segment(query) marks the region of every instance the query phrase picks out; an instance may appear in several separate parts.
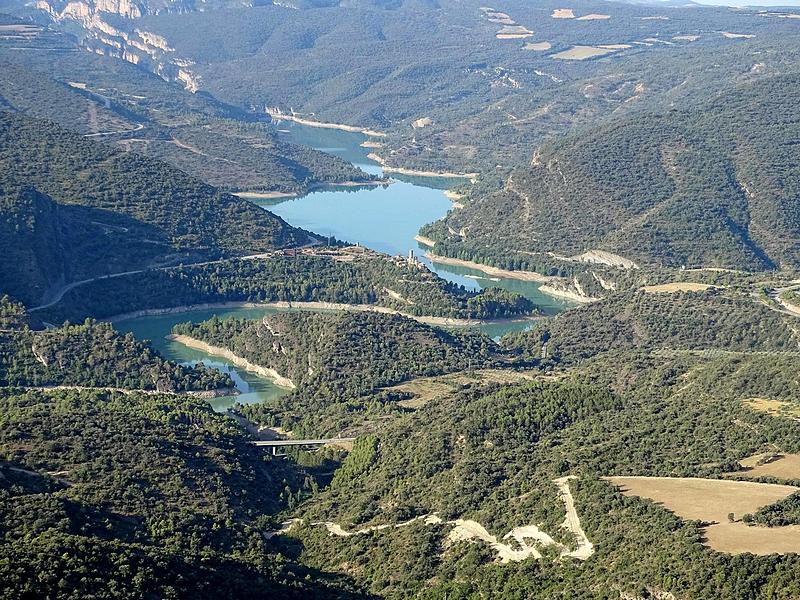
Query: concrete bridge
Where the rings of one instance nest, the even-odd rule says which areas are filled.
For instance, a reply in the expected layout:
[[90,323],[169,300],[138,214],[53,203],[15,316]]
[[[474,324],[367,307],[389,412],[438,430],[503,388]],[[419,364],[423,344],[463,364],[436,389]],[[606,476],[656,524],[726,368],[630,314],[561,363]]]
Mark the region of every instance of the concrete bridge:
[[[255,446],[272,448],[272,455],[285,455],[285,449],[289,447],[299,447],[302,449],[315,449],[327,445],[340,445],[344,443],[351,443],[355,441],[356,437],[346,438],[341,438],[315,439],[288,439],[280,440],[258,441],[250,442]],[[284,453],[279,451],[284,448]]]

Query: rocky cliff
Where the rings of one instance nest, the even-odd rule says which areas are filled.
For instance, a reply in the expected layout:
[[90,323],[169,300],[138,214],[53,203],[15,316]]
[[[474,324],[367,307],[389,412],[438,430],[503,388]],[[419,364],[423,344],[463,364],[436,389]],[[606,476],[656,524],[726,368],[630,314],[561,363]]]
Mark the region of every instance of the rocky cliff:
[[194,92],[199,89],[200,81],[198,76],[192,72],[193,61],[176,55],[175,50],[165,37],[138,27],[137,20],[145,16],[162,14],[191,12],[230,5],[249,6],[249,1],[221,3],[218,7],[202,0],[36,0],[36,8],[46,13],[53,22],[78,24],[83,31],[82,43],[88,50],[99,54],[117,57],[147,69],[169,81],[179,81],[187,90]]

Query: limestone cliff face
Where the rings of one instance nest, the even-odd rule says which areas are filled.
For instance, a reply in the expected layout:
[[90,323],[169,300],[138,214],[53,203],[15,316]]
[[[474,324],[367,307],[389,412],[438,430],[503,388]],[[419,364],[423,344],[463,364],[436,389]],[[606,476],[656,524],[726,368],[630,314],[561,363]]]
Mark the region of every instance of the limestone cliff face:
[[[192,71],[193,61],[177,56],[175,50],[164,36],[137,27],[137,19],[149,15],[192,12],[198,9],[213,8],[204,0],[192,0],[36,0],[36,8],[46,13],[55,22],[71,21],[80,24],[85,33],[81,43],[87,50],[103,55],[114,56],[147,69],[167,80],[181,82],[188,91],[197,92],[201,83],[198,75]],[[232,0],[239,6],[249,6],[249,0]],[[109,23],[108,15],[116,15],[124,19],[113,19],[114,24]],[[230,4],[229,0],[221,0],[220,6]]]

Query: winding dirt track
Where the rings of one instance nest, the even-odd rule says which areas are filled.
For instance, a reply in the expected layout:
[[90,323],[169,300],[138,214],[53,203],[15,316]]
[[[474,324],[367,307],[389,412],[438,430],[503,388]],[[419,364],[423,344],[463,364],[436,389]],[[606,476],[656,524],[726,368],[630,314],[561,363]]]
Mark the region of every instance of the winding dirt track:
[[[396,524],[383,524],[350,531],[336,523],[327,521],[311,522],[315,526],[324,526],[331,536],[348,537],[404,527],[420,521],[429,526],[444,524],[453,526],[447,538],[451,542],[479,540],[490,546],[497,554],[497,559],[503,564],[522,561],[528,558],[542,559],[540,548],[550,546],[558,548],[561,556],[586,561],[594,552],[594,546],[588,539],[581,526],[569,485],[569,480],[577,479],[574,475],[554,480],[565,506],[566,514],[562,527],[573,533],[577,541],[577,549],[571,550],[557,542],[548,534],[534,524],[517,527],[505,534],[501,542],[477,521],[461,519],[444,521],[435,513],[419,516],[407,521]],[[298,519],[294,519],[284,523],[280,530],[267,533],[267,538],[289,532]],[[515,543],[503,543],[511,540]]]

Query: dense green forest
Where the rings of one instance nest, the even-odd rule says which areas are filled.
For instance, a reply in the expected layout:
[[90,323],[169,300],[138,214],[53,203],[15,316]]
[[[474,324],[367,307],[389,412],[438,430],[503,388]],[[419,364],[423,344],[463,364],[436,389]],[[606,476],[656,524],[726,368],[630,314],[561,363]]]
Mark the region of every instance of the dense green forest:
[[208,368],[201,363],[192,367],[175,364],[164,359],[148,345],[137,340],[131,334],[119,335],[110,324],[88,321],[81,325],[72,325],[40,331],[26,329],[0,332],[0,387],[60,386],[107,387],[174,392],[229,389],[234,385],[229,376]]
[[[666,360],[659,354],[626,352],[598,358],[559,382],[464,390],[388,424],[369,446],[351,454],[330,486],[299,509],[308,523],[292,532],[304,543],[303,561],[319,567],[345,564],[382,597],[467,598],[479,595],[534,598],[616,598],[621,592],[646,597],[668,592],[684,598],[793,598],[799,591],[797,555],[763,557],[724,555],[704,548],[698,523],[682,521],[657,505],[637,498],[625,498],[600,477],[614,474],[714,477],[737,468],[737,460],[773,445],[797,452],[798,423],[756,413],[743,407],[740,398],[769,394],[781,384],[774,379],[739,379],[745,387],[731,390],[719,370],[758,369],[774,358],[741,356],[707,361],[687,353]],[[448,526],[417,524],[345,538],[329,536],[322,527],[307,524],[324,519],[341,524],[346,531],[367,524],[396,523],[435,511],[443,518],[463,517],[476,520],[499,538],[512,527],[538,523],[549,533],[557,532],[564,514],[551,479],[568,474],[579,476],[571,483],[582,525],[598,553],[583,563],[547,558],[497,566],[490,549],[480,544],[446,542]],[[793,371],[784,360],[778,379],[792,383]]]
[[213,319],[199,324],[187,323],[176,326],[173,331],[226,349],[256,365],[273,369],[297,385],[295,390],[269,404],[247,405],[239,409],[252,420],[293,430],[300,435],[337,434],[347,427],[363,427],[363,422],[398,411],[395,397],[382,393],[380,389],[413,378],[501,365],[508,362],[499,347],[487,337],[476,333],[452,331],[432,327],[401,316],[361,313],[302,313],[277,314],[258,321]]
[[17,302],[12,301],[8,295],[2,295],[0,298],[0,331],[7,332],[19,330],[26,328],[30,325],[29,317],[23,305]]
[[[731,554],[713,549],[707,522],[682,518],[655,501],[621,493],[609,475],[737,480],[753,477],[744,459],[800,455],[800,322],[780,302],[796,303],[800,261],[799,50],[796,20],[782,10],[620,3],[501,0],[490,9],[477,0],[296,0],[248,5],[232,0],[141,0],[81,5],[60,0],[0,0],[0,9],[31,20],[0,15],[0,532],[0,598],[246,598],[795,600],[800,597],[800,554]],[[423,230],[437,254],[553,276],[547,286],[597,300],[547,319],[528,298],[495,287],[474,292],[443,279],[417,262],[317,238],[226,191],[304,192],[326,182],[375,179],[342,159],[282,141],[266,112],[277,108],[303,117],[383,130],[369,145],[391,165],[480,172],[476,181],[459,183],[459,207]],[[295,309],[252,320],[217,318],[174,326],[173,332],[217,346],[293,381],[294,388],[258,404],[239,404],[226,417],[202,399],[234,384],[230,376],[204,365],[177,365],[148,344],[95,319],[196,305],[273,303]],[[759,530],[800,524],[800,493],[728,519]],[[470,329],[434,327],[411,317],[470,320],[531,319],[530,328],[497,341]],[[250,442],[271,435],[297,438],[356,437],[312,452],[297,446],[278,457]],[[577,45],[614,45],[605,56],[567,61],[559,54]],[[592,249],[615,253],[637,264],[624,269],[601,263]],[[754,480],[800,486],[800,474]],[[366,305],[377,312],[332,311],[332,304]],[[526,37],[497,35],[506,26],[529,28]],[[535,547],[524,560],[501,560]]]
[[[112,279],[102,279],[69,291],[58,305],[38,313],[54,322],[79,321],[89,316],[102,318],[143,309],[170,308],[184,305],[232,301],[239,302],[322,302],[376,305],[410,314],[463,318],[519,317],[536,312],[533,302],[517,294],[494,288],[476,293],[441,279],[430,271],[405,261],[368,251],[363,251],[339,261],[335,256],[299,254],[274,256],[268,259],[230,260],[207,265],[146,272]],[[400,296],[389,294],[388,289]]]
[[57,127],[53,123],[0,112],[0,240],[5,259],[0,266],[1,291],[34,305],[48,288],[97,275],[144,268],[153,264],[188,262],[221,255],[263,252],[279,247],[307,243],[308,235],[287,225],[282,220],[244,200],[226,194],[163,163],[114,149]]
[[61,598],[217,598],[221,597],[348,598],[358,589],[343,576],[329,575],[300,565],[283,554],[264,534],[274,528],[274,513],[286,505],[287,491],[307,489],[320,465],[304,469],[284,460],[272,460],[253,447],[229,419],[216,414],[202,401],[183,397],[70,391],[48,394],[38,392],[16,393],[0,390],[0,581],[2,598],[56,597]]
[[[722,7],[662,7],[582,0],[572,4],[575,15],[601,14],[611,18],[599,20],[555,19],[550,15],[565,6],[553,0],[532,4],[523,0],[505,0],[492,6],[532,33],[525,39],[497,39],[503,25],[489,20],[480,1],[430,3],[416,0],[338,2],[334,1],[244,5],[225,2],[197,9],[196,3],[179,2],[167,9],[154,2],[137,2],[140,19],[97,11],[81,30],[67,18],[70,28],[93,51],[137,61],[140,67],[208,93],[226,102],[262,114],[265,107],[276,107],[324,121],[391,130],[383,155],[396,165],[467,171],[526,161],[543,139],[614,114],[634,113],[644,106],[670,107],[764,74],[786,71],[797,56],[793,21],[752,10],[731,11]],[[553,56],[576,45],[624,45],[615,52],[593,60],[561,60]],[[138,32],[158,35],[171,51],[150,45],[144,50]],[[432,122],[423,128],[411,128],[412,122],[425,117]],[[530,50],[527,43],[549,43],[545,51]],[[60,14],[65,4],[52,0],[51,14]],[[31,9],[7,0],[20,14],[31,14]],[[721,32],[734,32],[755,37],[728,39]]]

